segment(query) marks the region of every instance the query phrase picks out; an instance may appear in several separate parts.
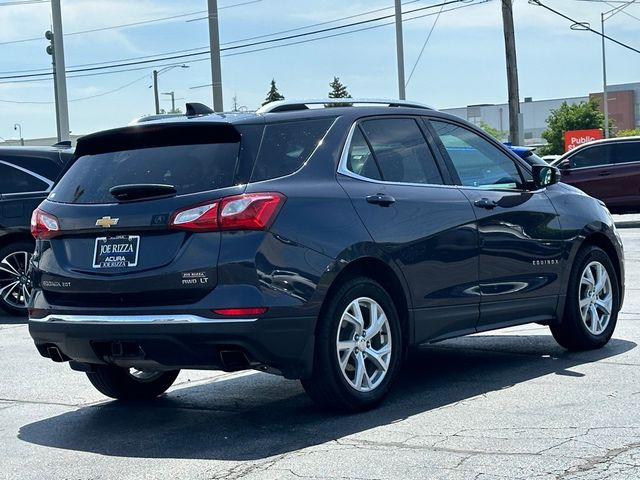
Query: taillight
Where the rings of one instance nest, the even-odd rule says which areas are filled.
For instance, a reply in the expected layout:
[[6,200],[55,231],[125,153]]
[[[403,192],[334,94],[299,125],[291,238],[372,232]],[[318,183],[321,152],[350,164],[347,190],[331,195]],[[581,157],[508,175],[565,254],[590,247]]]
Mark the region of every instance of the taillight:
[[201,231],[213,231],[218,230],[218,202],[215,202],[207,204],[176,211],[169,223],[171,227],[190,230]]
[[60,233],[59,220],[53,215],[43,211],[38,208],[33,211],[31,219],[31,234],[37,239],[47,239],[59,234]]
[[252,193],[228,197],[207,204],[199,205],[176,211],[171,218],[169,226],[174,228],[198,231],[243,230],[262,230],[270,226],[286,198],[283,194],[272,192]]

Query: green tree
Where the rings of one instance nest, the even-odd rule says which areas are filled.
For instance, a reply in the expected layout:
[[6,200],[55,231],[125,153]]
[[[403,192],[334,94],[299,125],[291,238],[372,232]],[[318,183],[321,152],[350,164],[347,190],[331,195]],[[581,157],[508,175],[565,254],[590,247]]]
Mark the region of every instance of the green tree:
[[542,133],[542,137],[549,143],[540,149],[540,155],[555,154],[562,154],[564,151],[564,135],[565,131],[588,129],[604,128],[604,115],[599,110],[599,105],[597,99],[591,99],[588,101],[570,105],[565,102],[557,109],[552,110],[547,120],[548,128]]
[[348,92],[347,87],[340,82],[339,77],[334,77],[333,81],[329,85],[331,89],[328,95],[329,98],[352,98]]
[[640,136],[640,128],[636,128],[636,129],[623,130],[619,131],[616,133],[616,137]]
[[502,142],[506,141],[508,137],[507,132],[499,130],[491,126],[484,121],[480,121],[479,127],[487,133],[492,136],[499,141]]
[[272,79],[269,92],[268,93],[266,97],[264,102],[262,104],[263,106],[271,102],[280,101],[286,99],[283,95],[279,93],[277,88],[276,85],[275,79]]

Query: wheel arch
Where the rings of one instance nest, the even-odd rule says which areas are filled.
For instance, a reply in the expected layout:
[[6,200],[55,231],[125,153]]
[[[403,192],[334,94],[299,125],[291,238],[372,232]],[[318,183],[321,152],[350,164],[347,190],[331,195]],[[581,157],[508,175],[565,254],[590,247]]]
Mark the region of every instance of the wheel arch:
[[18,231],[14,231],[1,236],[0,237],[0,248],[3,248],[13,243],[24,242],[30,243],[35,246],[35,242],[32,236],[27,232]]
[[584,239],[578,251],[587,246],[595,246],[603,250],[609,257],[614,267],[616,274],[616,278],[621,300],[620,304],[622,304],[623,290],[624,281],[621,260],[615,247],[613,242],[604,233],[598,232],[593,232]]
[[323,315],[335,291],[345,282],[352,278],[360,276],[369,278],[380,284],[389,294],[396,308],[399,318],[403,335],[404,344],[408,346],[413,340],[413,330],[410,315],[410,300],[407,295],[407,290],[403,282],[403,277],[384,261],[376,257],[366,256],[353,260],[340,270],[329,286],[324,297],[319,313],[319,319]]

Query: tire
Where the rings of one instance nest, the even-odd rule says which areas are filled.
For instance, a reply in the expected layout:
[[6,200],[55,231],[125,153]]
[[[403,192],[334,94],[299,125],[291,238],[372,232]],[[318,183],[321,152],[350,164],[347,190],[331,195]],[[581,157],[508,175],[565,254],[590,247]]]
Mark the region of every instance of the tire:
[[[369,278],[359,277],[346,281],[332,296],[318,321],[312,377],[301,381],[302,385],[311,398],[321,406],[334,410],[345,412],[363,411],[372,408],[381,402],[387,393],[399,368],[404,346],[398,314],[390,296],[379,284]],[[373,316],[381,321],[373,326],[375,333],[371,331]],[[359,310],[362,322],[357,320]],[[384,315],[375,315],[376,310]]]
[[609,256],[600,248],[593,246],[587,246],[580,250],[577,255],[570,276],[564,314],[561,322],[550,325],[551,332],[556,341],[566,349],[576,351],[595,349],[603,346],[610,340],[616,325],[620,303],[620,296],[616,272]]
[[27,305],[32,291],[31,282],[27,274],[30,260],[34,250],[34,244],[26,241],[21,241],[10,244],[0,248],[0,307],[12,315],[26,316],[27,312]]
[[106,396],[121,400],[142,400],[155,398],[163,393],[172,385],[179,373],[179,370],[162,372],[150,372],[112,366],[96,366],[94,372],[88,372],[87,376],[95,388]]

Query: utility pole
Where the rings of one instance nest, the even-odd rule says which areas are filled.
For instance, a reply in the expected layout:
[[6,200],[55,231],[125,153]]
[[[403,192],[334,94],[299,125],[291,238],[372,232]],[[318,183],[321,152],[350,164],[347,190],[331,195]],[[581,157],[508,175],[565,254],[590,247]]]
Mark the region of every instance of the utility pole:
[[155,109],[155,113],[158,114],[160,113],[159,103],[158,82],[158,72],[157,70],[153,70],[153,87],[154,91]]
[[220,52],[220,46],[218,20],[218,13],[217,0],[208,0],[209,37],[210,43],[212,80],[213,100],[213,109],[216,113],[224,111],[223,106],[222,83],[221,69]]
[[502,7],[503,25],[505,44],[506,66],[507,74],[509,113],[509,139],[515,146],[524,144],[522,119],[520,112],[517,64],[514,25],[513,21],[512,0],[502,0]]
[[404,61],[403,44],[402,19],[401,0],[395,0],[395,17],[396,35],[397,57],[398,84],[399,94],[399,100],[406,100],[405,83]]
[[69,121],[66,82],[66,75],[64,55],[63,36],[61,10],[60,0],[51,0],[52,11],[53,31],[50,39],[53,45],[52,51],[54,84],[55,89],[56,115],[57,131],[58,141],[67,141],[70,139],[69,134]]
[[602,54],[603,76],[603,102],[604,124],[604,137],[609,138],[609,125],[608,102],[607,82],[606,73],[605,45],[605,31],[604,29],[605,13],[601,13],[601,30]]
[[175,113],[175,95],[174,91],[170,91],[172,92],[162,92],[163,95],[169,95],[171,96],[171,100],[172,108],[170,113]]

